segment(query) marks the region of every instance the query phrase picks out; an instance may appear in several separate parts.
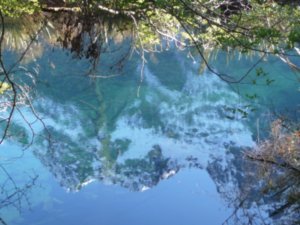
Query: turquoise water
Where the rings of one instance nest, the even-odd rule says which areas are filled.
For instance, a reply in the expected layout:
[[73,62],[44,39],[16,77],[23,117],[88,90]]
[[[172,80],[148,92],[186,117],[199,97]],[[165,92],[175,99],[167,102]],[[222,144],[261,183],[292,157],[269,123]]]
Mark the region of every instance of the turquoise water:
[[[35,112],[28,105],[28,99],[20,102],[11,127],[11,136],[0,147],[1,172],[0,217],[8,224],[46,224],[130,225],[201,224],[249,224],[250,216],[256,224],[272,224],[277,221],[268,217],[268,209],[274,206],[262,197],[257,200],[252,192],[259,191],[261,181],[253,175],[256,165],[244,159],[241,151],[255,147],[258,136],[264,137],[275,113],[284,113],[292,119],[296,118],[299,105],[299,87],[297,76],[285,65],[273,57],[260,65],[265,75],[257,76],[255,69],[242,83],[234,85],[224,82],[209,71],[199,74],[199,60],[194,61],[187,57],[187,52],[172,50],[150,56],[141,75],[141,59],[136,54],[119,70],[110,70],[105,66],[114,60],[115,55],[104,55],[103,59],[89,75],[90,65],[88,60],[72,58],[66,51],[46,45],[41,56],[20,66],[15,78],[30,75],[29,81],[20,79],[20,83],[32,90],[28,94]],[[221,53],[214,63],[216,70],[229,72],[235,76],[241,76],[255,60],[244,57],[226,63],[226,55]],[[250,196],[240,210],[236,210],[246,196]],[[7,59],[13,60],[15,56],[7,52]],[[110,78],[98,77],[104,75],[114,75]],[[244,193],[250,187],[251,191]]]

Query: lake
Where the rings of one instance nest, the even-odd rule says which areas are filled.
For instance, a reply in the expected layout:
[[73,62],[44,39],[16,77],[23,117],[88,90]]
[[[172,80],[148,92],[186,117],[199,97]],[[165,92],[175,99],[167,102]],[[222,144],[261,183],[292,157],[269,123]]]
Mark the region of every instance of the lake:
[[[88,59],[75,57],[68,51],[59,46],[42,42],[33,48],[30,56],[14,67],[13,77],[20,87],[17,106],[7,137],[0,146],[0,223],[14,225],[82,225],[145,225],[254,224],[291,224],[292,219],[298,220],[300,216],[289,209],[272,217],[272,212],[285,202],[285,195],[276,195],[276,189],[267,192],[268,176],[264,176],[260,163],[248,160],[243,151],[255,148],[258,140],[269,137],[270,127],[277,115],[283,115],[288,119],[297,121],[299,106],[299,74],[295,74],[288,66],[275,57],[268,57],[241,82],[237,84],[226,83],[208,70],[199,71],[201,60],[186,50],[180,51],[173,47],[161,53],[147,53],[145,65],[137,52],[132,52],[131,56],[120,65],[119,60],[127,50],[128,42],[116,44],[122,50],[103,53],[100,60],[92,62]],[[259,57],[219,51],[212,63],[215,69],[240,78]],[[19,58],[19,52],[7,47],[4,51],[4,58],[7,68]],[[10,110],[6,103],[9,92],[1,96],[0,118],[5,118]],[[280,178],[282,171],[272,173],[272,179]]]

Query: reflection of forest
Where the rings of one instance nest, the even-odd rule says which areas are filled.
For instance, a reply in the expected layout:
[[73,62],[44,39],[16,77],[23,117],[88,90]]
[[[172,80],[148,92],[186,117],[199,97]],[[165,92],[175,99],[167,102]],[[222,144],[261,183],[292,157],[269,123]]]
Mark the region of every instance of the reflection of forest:
[[230,159],[224,168],[221,163],[217,161],[210,163],[207,169],[213,179],[218,187],[218,191],[230,204],[235,209],[232,214],[227,220],[225,224],[297,224],[299,221],[299,194],[300,192],[299,173],[287,168],[281,168],[273,164],[265,163],[244,159],[244,155],[236,149],[232,149],[234,157]]
[[23,184],[19,184],[13,175],[12,176],[5,166],[0,164],[0,173],[1,177],[0,184],[0,224],[6,225],[6,217],[5,212],[7,212],[7,209],[12,208],[16,209],[19,212],[23,211],[23,207],[24,208],[30,207],[31,204],[30,199],[30,193],[36,184],[38,178],[38,174],[31,177],[26,177],[26,181],[23,181]]
[[[27,84],[28,89],[35,87],[30,95],[37,113],[44,118],[45,126],[34,125],[36,118],[26,123],[12,123],[11,133],[17,133],[19,141],[24,144],[30,144],[36,157],[54,174],[62,186],[72,191],[78,191],[85,185],[94,180],[99,180],[105,183],[120,185],[134,191],[142,191],[155,186],[162,180],[174,175],[182,168],[193,167],[207,170],[217,185],[219,193],[236,207],[235,214],[226,222],[231,223],[261,221],[268,220],[270,215],[275,221],[280,219],[280,224],[291,224],[299,219],[299,175],[285,170],[246,161],[240,152],[241,146],[252,147],[253,143],[250,130],[246,125],[245,111],[234,110],[245,104],[227,85],[212,77],[207,76],[200,80],[194,76],[196,69],[187,60],[178,54],[171,52],[164,53],[159,56],[152,54],[145,71],[140,95],[137,99],[137,90],[140,80],[139,56],[135,54],[131,55],[131,61],[126,61],[132,48],[128,31],[121,35],[108,22],[80,24],[80,19],[61,16],[53,19],[52,24],[45,27],[44,36],[47,43],[33,48],[33,54],[25,60],[16,74],[21,74],[25,71],[35,80],[30,85],[21,79],[20,84]],[[57,46],[56,38],[64,48],[69,49],[83,60],[77,60],[67,56],[68,52],[63,52]],[[98,33],[109,35],[115,34],[114,38],[103,37],[97,39],[100,43],[92,43]],[[22,110],[27,100],[20,97],[22,104],[19,109]],[[27,49],[16,44],[11,49]],[[45,139],[44,132],[50,133],[50,140]],[[6,207],[5,201],[1,201],[0,207]],[[18,116],[27,115],[27,109]],[[57,24],[65,29],[57,29]],[[172,59],[177,63],[169,64]],[[98,79],[112,76],[110,79]],[[88,44],[82,45],[86,39]],[[148,139],[154,140],[148,144]],[[9,192],[3,191],[9,197]],[[30,136],[34,138],[32,144]],[[98,61],[101,54],[102,60]],[[30,132],[30,128],[36,129]]]

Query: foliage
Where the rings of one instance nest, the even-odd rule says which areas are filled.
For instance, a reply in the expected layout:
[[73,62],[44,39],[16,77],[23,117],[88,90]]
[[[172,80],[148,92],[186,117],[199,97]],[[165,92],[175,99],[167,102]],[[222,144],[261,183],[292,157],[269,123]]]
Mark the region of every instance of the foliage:
[[39,8],[39,1],[37,0],[1,0],[0,3],[0,11],[5,15],[11,17],[18,17],[22,15],[23,14],[32,14],[38,10]]
[[[259,161],[263,162],[257,167],[261,170],[258,173],[262,186],[260,191],[264,197],[264,202],[266,203],[276,201],[273,205],[273,208],[269,210],[269,217],[276,219],[280,218],[280,224],[299,224],[299,208],[300,200],[299,202],[300,191],[299,187],[300,161],[300,135],[299,128],[288,129],[282,119],[276,119],[271,126],[271,137],[258,145],[256,150],[247,152],[247,157],[255,161]],[[255,179],[256,183],[253,185],[257,185],[257,173]]]
[[280,118],[272,123],[271,130],[271,135],[270,139],[264,141],[260,144],[255,152],[248,153],[249,157],[252,158],[257,159],[271,163],[279,166],[284,167],[300,172],[300,133],[299,129],[295,129],[291,131],[287,131],[284,126],[284,123]]
[[9,90],[11,90],[11,85],[6,82],[0,82],[0,94],[2,94]]
[[[298,57],[300,36],[299,32],[300,14],[299,5],[291,1],[287,2],[277,1],[243,0],[220,0],[216,1],[202,0],[198,1],[190,0],[154,0],[150,1],[140,0],[87,0],[83,1],[75,0],[59,0],[53,1],[41,0],[41,8],[47,12],[52,11],[72,12],[82,20],[74,22],[79,26],[64,31],[68,37],[73,37],[73,39],[63,39],[63,47],[72,46],[69,48],[79,56],[85,55],[92,58],[99,58],[99,49],[106,38],[100,37],[114,25],[104,23],[107,28],[97,34],[91,31],[95,29],[85,20],[94,21],[99,17],[108,16],[110,21],[127,21],[114,32],[121,33],[127,30],[130,37],[134,41],[133,46],[140,52],[143,59],[145,52],[157,52],[174,45],[180,49],[191,48],[198,51],[202,59],[201,71],[206,68],[226,81],[239,82],[240,80],[227,79],[231,76],[220,74],[213,70],[209,63],[210,58],[215,49],[220,49],[232,52],[237,51],[250,54],[260,53],[262,59],[270,54],[276,55],[294,69],[300,70],[299,66],[290,60],[291,55]],[[90,34],[94,33],[97,39],[96,43],[85,48],[81,45],[84,34]],[[80,51],[91,48],[93,49],[87,54],[80,54]],[[83,34],[71,35],[74,30]],[[84,24],[84,28],[80,29],[80,24]],[[297,50],[291,54],[291,50]],[[96,39],[91,36],[91,40]],[[75,43],[77,47],[73,48]]]
[[[199,44],[203,48],[219,46],[225,49],[232,48],[238,48],[243,51],[249,51],[257,48],[262,51],[266,50],[270,50],[275,53],[282,48],[291,48],[297,45],[300,40],[299,26],[300,20],[300,12],[299,8],[294,6],[277,4],[272,1],[248,1],[244,0],[236,1],[211,1],[205,0],[197,1],[175,0],[170,1],[162,0],[144,1],[146,0],[123,0],[119,1],[97,0],[87,0],[85,1],[73,0],[55,1],[58,6],[63,5],[67,7],[79,7],[82,11],[97,14],[98,10],[114,14],[123,14],[129,17],[133,17],[138,20],[139,25],[138,30],[144,45],[150,44],[155,45],[159,44],[161,37],[172,39],[177,39],[180,31],[180,39],[184,39],[193,44]],[[14,0],[1,0],[0,9],[5,15],[18,17],[22,14],[31,14],[38,10],[41,2],[42,7],[49,5],[53,1],[48,1],[28,0],[24,1]]]
[[[252,52],[271,53],[277,55],[281,55],[293,48],[298,46],[300,39],[299,27],[300,21],[300,13],[299,6],[292,4],[294,3],[284,4],[279,1],[240,0],[236,1],[224,1],[226,0],[212,1],[204,0],[198,1],[176,0],[169,1],[163,0],[154,0],[150,1],[140,0],[87,0],[83,1],[77,0],[58,0],[54,1],[42,0],[12,1],[6,0],[2,0],[0,10],[6,15],[18,17],[21,14],[31,14],[39,9],[48,11],[53,5],[57,6],[55,11],[68,9],[74,12],[85,15],[86,19],[90,18],[94,20],[105,12],[109,15],[117,17],[121,20],[125,18],[131,22],[131,26],[125,25],[122,30],[130,30],[134,27],[135,35],[135,46],[146,51],[160,51],[162,47],[166,47],[165,43],[174,42],[177,47],[182,48],[189,46],[195,46],[204,60],[208,60],[211,51],[217,47],[226,50],[230,50],[235,49],[241,52]],[[89,33],[88,28],[95,29],[90,25],[86,25],[85,29],[80,31]],[[69,40],[72,41],[82,41],[82,36],[77,34],[78,40]],[[98,57],[98,54],[89,54],[89,57]]]

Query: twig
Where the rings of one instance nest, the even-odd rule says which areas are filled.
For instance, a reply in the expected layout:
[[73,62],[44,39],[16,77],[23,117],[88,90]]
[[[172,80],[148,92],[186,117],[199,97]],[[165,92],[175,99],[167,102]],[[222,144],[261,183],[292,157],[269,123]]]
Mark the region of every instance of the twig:
[[246,151],[248,152],[245,152],[246,157],[252,160],[257,161],[264,162],[266,163],[275,165],[280,167],[289,169],[294,171],[298,173],[300,173],[300,169],[293,166],[285,162],[277,162],[271,159],[267,159],[260,155]]
[[7,225],[7,224],[0,216],[0,223],[2,223],[2,225]]
[[44,28],[47,23],[45,22],[47,21],[43,21],[42,25],[33,37],[31,37],[31,39],[29,43],[27,45],[24,51],[16,62],[8,69],[7,73],[12,73],[13,69],[22,61],[26,54],[27,53],[34,42],[35,41],[37,40],[38,36]]
[[13,93],[12,105],[11,108],[4,131],[0,140],[0,144],[2,144],[6,136],[7,136],[8,130],[10,126],[11,120],[13,116],[15,109],[17,97],[17,93],[16,89],[15,84],[10,77],[8,72],[5,67],[3,62],[2,51],[2,46],[4,38],[5,30],[4,19],[1,9],[0,12],[0,18],[2,26],[1,27],[0,46],[0,65],[2,69],[5,76],[5,78],[9,83],[11,86]]
[[26,118],[23,114],[22,112],[18,107],[17,110],[23,119],[30,129],[32,134],[31,136],[32,136],[30,143],[22,150],[24,150],[28,149],[33,143],[34,141],[35,133],[33,128],[31,124]]
[[[135,15],[135,13],[134,11],[124,10],[118,10],[110,8],[107,7],[99,4],[97,4],[96,7],[100,10],[110,13],[110,14],[119,15],[119,14],[124,15],[130,16]],[[78,7],[44,7],[43,6],[42,11],[53,12],[81,12],[83,11],[82,8]]]
[[243,205],[246,200],[246,198],[245,198],[241,200],[237,207],[235,207],[234,211],[231,213],[229,217],[227,217],[227,219],[221,224],[223,225],[228,224],[229,220],[234,216],[236,215],[238,211]]
[[140,43],[140,51],[142,62],[140,73],[140,81],[137,92],[137,97],[140,97],[140,89],[144,79],[144,69],[146,61],[145,56],[145,49],[140,36],[137,22],[134,16],[132,14],[131,17],[133,21],[136,28],[137,34],[138,39]]

